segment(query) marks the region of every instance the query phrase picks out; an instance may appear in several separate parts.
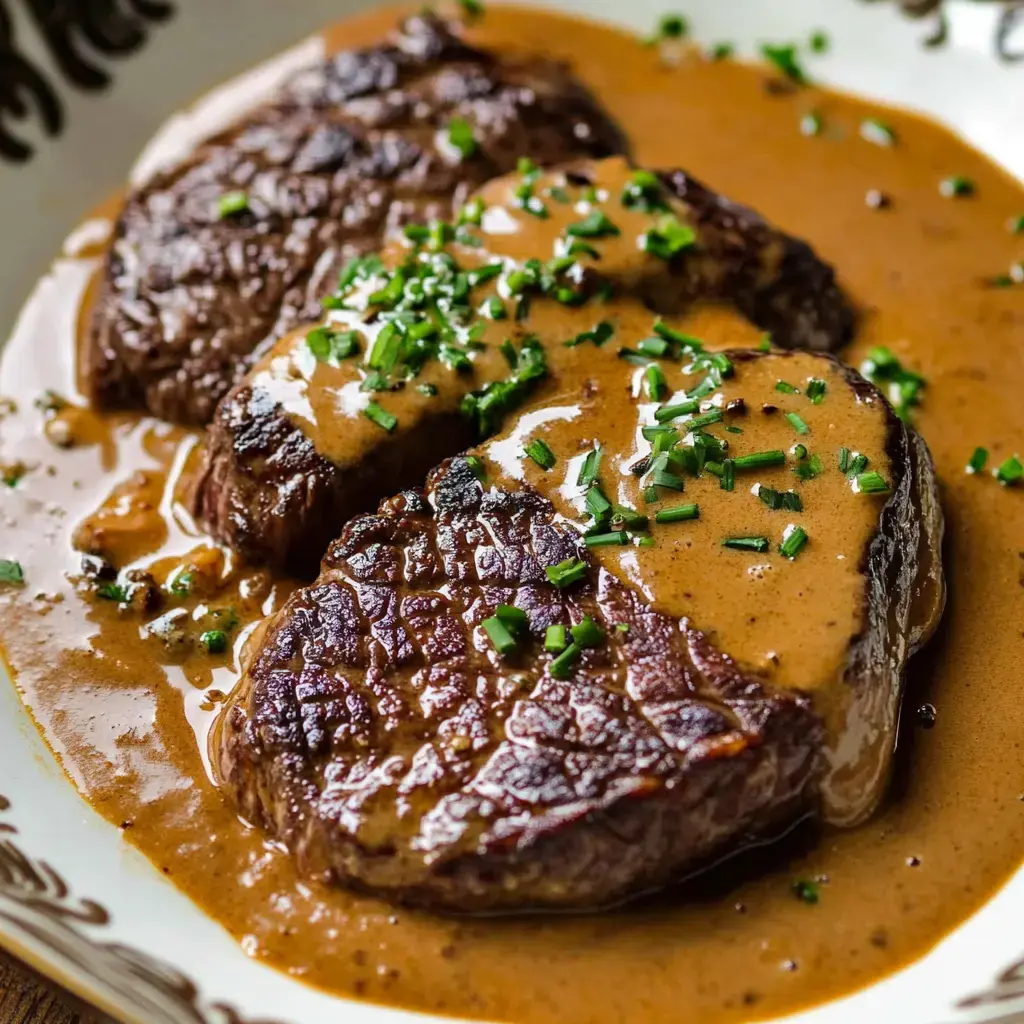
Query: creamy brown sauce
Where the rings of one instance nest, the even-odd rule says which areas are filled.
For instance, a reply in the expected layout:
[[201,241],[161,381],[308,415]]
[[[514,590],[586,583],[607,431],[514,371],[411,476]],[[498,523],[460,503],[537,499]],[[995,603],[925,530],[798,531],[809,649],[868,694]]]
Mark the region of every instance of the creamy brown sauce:
[[[442,919],[299,883],[288,858],[242,826],[208,779],[205,741],[220,699],[233,686],[242,649],[259,618],[280,606],[289,585],[246,570],[205,543],[176,501],[196,438],[184,431],[134,416],[99,416],[81,407],[39,410],[32,401],[47,388],[75,402],[73,338],[90,267],[65,260],[44,284],[4,353],[0,387],[18,406],[0,421],[0,464],[24,466],[25,477],[1,499],[4,556],[21,560],[28,583],[0,595],[0,625],[6,657],[39,725],[78,788],[181,888],[238,937],[250,955],[332,990],[419,1009],[522,1022],[717,1022],[786,1012],[866,985],[923,953],[992,894],[1020,863],[1024,840],[1019,747],[1024,715],[1015,685],[1022,652],[1024,519],[1020,493],[963,472],[973,446],[986,445],[995,462],[1012,453],[1022,434],[1024,289],[988,289],[983,281],[1024,256],[1024,241],[1006,232],[1006,221],[1024,212],[1024,190],[943,129],[908,115],[887,111],[898,145],[886,149],[859,138],[858,124],[878,108],[825,92],[768,93],[763,70],[690,59],[673,68],[616,31],[537,11],[492,10],[474,35],[485,42],[564,55],[629,130],[639,163],[683,167],[815,245],[868,315],[847,360],[856,364],[872,344],[886,344],[930,383],[916,421],[936,457],[947,518],[950,604],[938,638],[912,667],[896,784],[886,805],[867,825],[750,856],[742,869],[621,911],[588,917],[482,920]],[[96,598],[71,547],[75,532],[125,565],[151,571],[158,585],[194,574],[172,647],[139,628],[152,617]],[[331,32],[331,44],[357,45],[378,39],[393,24],[393,13],[376,13]],[[690,329],[718,343],[739,344],[745,328],[717,311],[697,311]],[[210,656],[195,641],[230,606],[240,617],[227,654]],[[954,173],[976,181],[976,198],[943,198],[938,181]],[[850,541],[822,522],[805,554],[827,553]],[[793,897],[793,880],[824,877],[816,907]],[[824,117],[823,136],[801,137],[798,119],[813,107]],[[713,625],[741,642],[746,634],[722,604]],[[939,709],[935,729],[918,729],[913,710],[928,701]],[[891,209],[870,209],[864,195],[875,188],[892,197]],[[798,576],[768,575],[769,586],[797,586]]]

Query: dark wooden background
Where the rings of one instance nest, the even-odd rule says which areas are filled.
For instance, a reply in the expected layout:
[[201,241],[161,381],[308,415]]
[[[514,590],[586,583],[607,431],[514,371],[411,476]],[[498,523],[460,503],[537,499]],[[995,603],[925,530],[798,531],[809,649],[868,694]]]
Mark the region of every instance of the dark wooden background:
[[97,1013],[0,951],[0,1024],[112,1024],[109,1019]]

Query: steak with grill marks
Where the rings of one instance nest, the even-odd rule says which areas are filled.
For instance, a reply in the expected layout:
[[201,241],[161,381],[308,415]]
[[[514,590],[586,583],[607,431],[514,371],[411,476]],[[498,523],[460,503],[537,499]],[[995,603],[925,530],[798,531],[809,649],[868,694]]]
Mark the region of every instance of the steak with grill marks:
[[[941,518],[928,449],[886,408],[883,432],[891,482],[859,564],[858,627],[846,639],[844,669],[830,686],[844,707],[860,707],[867,717],[837,725],[836,702],[788,687],[785,678],[739,664],[712,637],[715,624],[672,618],[606,568],[585,545],[578,528],[533,487],[482,483],[474,463],[460,456],[436,469],[423,491],[406,491],[349,524],[329,550],[317,582],[296,592],[270,625],[218,727],[215,756],[225,785],[244,815],[291,848],[305,874],[418,905],[470,912],[603,906],[652,889],[819,812],[832,787],[885,783],[907,658],[926,640],[942,609]],[[602,629],[605,641],[584,650],[569,673],[557,672],[542,646],[548,625],[579,623],[587,615]],[[513,655],[500,656],[480,625],[502,605],[515,605],[528,616],[528,636]],[[586,564],[585,578],[565,587],[553,586],[545,570],[570,558]],[[880,395],[854,372],[841,369],[856,402],[885,404]],[[749,574],[738,554],[731,585],[739,591]],[[860,817],[873,806],[874,795],[853,793]],[[722,501],[754,501],[741,487]],[[822,554],[827,573],[839,573],[841,563]],[[859,757],[872,762],[865,773],[850,770]],[[660,545],[682,535],[661,533]]]
[[[372,49],[342,53],[298,74],[275,99],[253,111],[242,122],[204,143],[179,167],[161,174],[130,194],[118,219],[82,356],[84,375],[95,401],[107,407],[140,407],[163,419],[201,426],[209,421],[219,400],[246,372],[259,352],[295,324],[319,318],[320,302],[349,258],[377,250],[388,228],[433,216],[449,217],[473,187],[514,168],[524,152],[543,164],[623,152],[624,140],[595,101],[563,65],[549,60],[501,56],[470,47],[437,17],[425,13],[407,19],[392,39]],[[447,126],[459,117],[472,127],[476,150],[464,158],[447,141]],[[244,209],[221,216],[221,198],[242,192]]]

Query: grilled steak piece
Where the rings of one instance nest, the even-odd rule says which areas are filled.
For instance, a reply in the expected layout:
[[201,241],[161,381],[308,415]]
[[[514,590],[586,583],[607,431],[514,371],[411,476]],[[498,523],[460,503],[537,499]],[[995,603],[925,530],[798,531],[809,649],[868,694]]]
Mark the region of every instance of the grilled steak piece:
[[[688,481],[686,500],[700,502],[699,520],[649,525],[655,547],[586,546],[564,495],[577,470],[564,460],[599,417],[610,430],[603,481],[608,494],[623,494],[615,476],[633,431],[611,391],[581,399],[582,417],[542,406],[531,408],[512,432],[478,451],[489,478],[481,483],[479,465],[459,456],[434,471],[424,492],[408,490],[348,524],[327,553],[319,580],[297,593],[272,621],[218,727],[215,753],[223,781],[244,815],[291,848],[305,874],[413,904],[468,912],[599,907],[642,893],[818,812],[844,824],[864,818],[884,790],[907,659],[926,639],[942,611],[941,522],[930,455],[867,382],[825,357],[734,355],[740,380],[762,360],[761,384],[810,370],[829,390],[820,410],[803,396],[779,397],[804,410],[812,433],[834,420],[887,477],[888,496],[861,494],[832,464],[800,482],[785,465],[753,478],[798,488],[803,513],[778,512],[740,486],[726,492],[711,475]],[[787,519],[806,523],[812,539],[791,561],[779,553],[722,549],[719,538],[738,517],[778,535]],[[774,622],[783,645],[761,666],[730,656],[730,644],[747,652],[751,638],[714,616],[726,590],[739,602],[742,620]],[[577,659],[545,653],[548,626],[581,623],[588,616],[598,638],[579,633]],[[783,416],[756,413],[748,400],[743,452],[772,443]],[[530,436],[546,437],[560,461],[547,473],[511,454]],[[489,630],[497,613],[518,641],[503,655]],[[546,570],[574,559],[577,569],[554,586]],[[681,589],[693,591],[692,615],[676,615]],[[803,594],[794,609],[776,605],[789,586]],[[518,625],[500,606],[516,606],[528,621]]]
[[[321,400],[331,419],[342,419],[342,386],[372,376],[368,365],[349,360],[349,375],[303,380],[311,372],[301,337],[283,338],[268,359],[224,399],[208,432],[204,464],[195,489],[196,514],[207,530],[254,564],[267,564],[304,576],[312,575],[326,546],[349,516],[371,509],[389,491],[418,484],[428,469],[474,442],[474,427],[457,416],[464,391],[505,377],[509,370],[499,346],[506,337],[540,336],[549,345],[549,390],[554,391],[570,367],[614,356],[626,342],[607,345],[597,357],[591,344],[565,350],[562,342],[602,318],[619,325],[642,318],[647,333],[652,321],[648,309],[671,315],[708,300],[730,304],[784,348],[837,349],[849,339],[855,317],[828,267],[809,247],[679,171],[646,178],[619,157],[544,174],[529,184],[536,199],[547,195],[544,219],[522,210],[522,176],[492,182],[478,195],[486,210],[479,232],[488,254],[524,266],[531,256],[545,257],[577,227],[582,215],[564,197],[598,187],[612,224],[603,236],[586,239],[596,255],[579,254],[581,296],[613,285],[616,299],[587,314],[574,308],[568,316],[550,297],[532,302],[527,320],[489,322],[483,340],[489,351],[473,354],[473,374],[443,373],[432,380],[440,394],[425,403],[401,380],[405,395],[388,395],[383,403],[396,403],[400,427],[390,436],[355,419],[345,423],[354,440],[332,452],[318,445],[306,413],[293,416],[280,395],[304,380],[291,406],[302,410],[315,403],[312,394],[338,393],[339,401]],[[636,239],[668,215],[697,239],[669,260],[641,252]],[[354,327],[367,336],[366,355],[381,322],[375,312],[334,313],[338,327]],[[454,245],[460,260],[486,262],[479,250]],[[619,199],[643,181],[641,200],[627,206]],[[392,262],[406,254],[390,252]]]
[[[514,168],[524,152],[543,164],[623,152],[623,139],[592,98],[562,65],[548,60],[505,57],[471,48],[434,16],[423,14],[409,18],[392,40],[369,50],[342,53],[297,75],[277,99],[253,111],[240,124],[202,144],[184,164],[130,194],[118,221],[83,354],[83,368],[95,401],[107,406],[142,407],[158,417],[190,424],[207,424],[220,398],[243,376],[260,350],[297,323],[319,318],[321,297],[332,288],[341,265],[352,256],[378,249],[386,229],[411,219],[451,215],[469,189]],[[473,130],[473,152],[464,156],[449,140],[448,125],[462,118]]]

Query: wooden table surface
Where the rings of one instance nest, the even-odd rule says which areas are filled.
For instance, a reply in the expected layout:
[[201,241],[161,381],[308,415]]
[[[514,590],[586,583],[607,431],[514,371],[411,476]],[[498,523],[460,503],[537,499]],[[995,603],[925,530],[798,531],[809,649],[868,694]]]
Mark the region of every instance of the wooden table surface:
[[88,1008],[73,996],[64,992],[0,950],[0,1024],[112,1024],[109,1019]]

